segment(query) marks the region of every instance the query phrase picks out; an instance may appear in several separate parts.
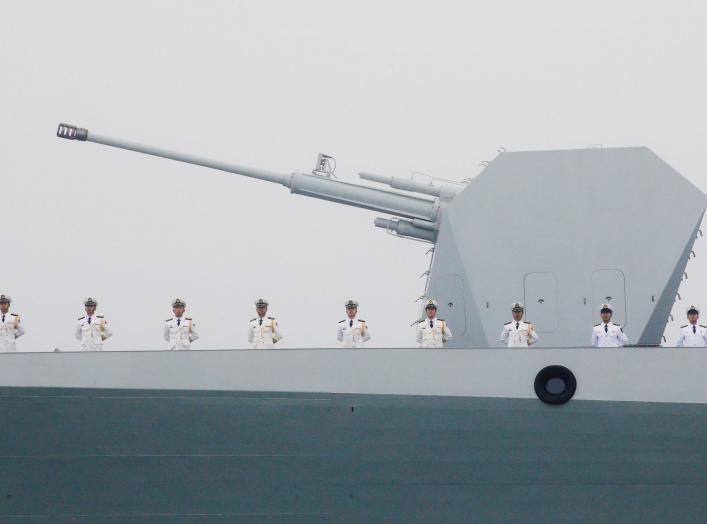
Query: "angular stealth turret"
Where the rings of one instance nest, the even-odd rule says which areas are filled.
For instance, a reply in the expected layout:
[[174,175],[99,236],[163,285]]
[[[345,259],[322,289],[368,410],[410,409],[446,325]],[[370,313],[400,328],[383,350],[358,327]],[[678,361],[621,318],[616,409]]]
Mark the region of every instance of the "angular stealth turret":
[[586,346],[601,303],[611,302],[616,322],[624,325],[632,343],[643,345],[659,344],[707,204],[707,196],[645,147],[627,148],[502,153],[450,203],[442,217],[427,293],[447,305],[448,323],[456,329],[455,338],[473,346],[498,345],[499,326],[510,319],[510,303],[517,299],[526,303],[526,317],[534,323],[541,338],[539,346]]
[[599,304],[609,302],[613,305],[617,322],[623,324],[633,343],[658,346],[707,204],[707,196],[646,148],[626,148],[502,153],[468,185],[407,180],[362,173],[361,178],[393,187],[397,192],[347,183],[331,178],[323,168],[306,173],[282,174],[221,162],[103,136],[61,123],[57,133],[62,138],[94,142],[282,184],[292,192],[391,214],[394,218],[377,218],[374,224],[398,235],[436,243],[425,295],[438,299],[440,317],[446,318],[454,334],[453,347],[497,347],[502,324],[510,318],[509,304],[520,299],[527,305],[526,315],[535,325],[541,337],[538,347],[588,346],[592,323],[597,321]]

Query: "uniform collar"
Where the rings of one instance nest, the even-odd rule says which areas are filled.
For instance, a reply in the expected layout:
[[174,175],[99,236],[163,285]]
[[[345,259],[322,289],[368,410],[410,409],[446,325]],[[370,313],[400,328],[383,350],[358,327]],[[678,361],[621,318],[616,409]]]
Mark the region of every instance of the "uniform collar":
[[358,317],[356,316],[352,318],[347,316],[346,318],[346,322],[351,322],[349,321],[358,322]]

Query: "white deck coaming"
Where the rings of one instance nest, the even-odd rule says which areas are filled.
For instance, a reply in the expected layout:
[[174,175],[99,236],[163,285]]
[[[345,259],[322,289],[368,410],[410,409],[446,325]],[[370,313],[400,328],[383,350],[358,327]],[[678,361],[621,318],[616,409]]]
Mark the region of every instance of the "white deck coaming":
[[171,351],[130,351],[39,353],[0,353],[0,387],[101,388],[111,389],[300,392],[382,395],[415,395],[523,398],[535,398],[533,383],[536,375],[544,366],[556,364],[566,366],[576,375],[578,386],[574,399],[589,400],[683,403],[707,403],[707,350],[699,348],[634,348],[614,349],[578,348],[554,348],[548,349],[338,349]]

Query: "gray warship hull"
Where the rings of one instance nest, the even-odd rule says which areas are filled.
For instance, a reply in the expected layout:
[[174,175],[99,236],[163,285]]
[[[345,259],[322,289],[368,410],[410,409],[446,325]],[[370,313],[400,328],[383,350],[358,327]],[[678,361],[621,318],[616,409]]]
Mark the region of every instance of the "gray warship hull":
[[[703,372],[707,355],[703,350],[643,348],[612,350],[572,348],[524,350],[313,350],[0,354],[0,521],[44,523],[119,522],[123,523],[270,522],[702,522],[707,514],[707,411]],[[545,405],[534,396],[533,378],[547,364],[565,364],[578,377],[575,398],[560,406]]]

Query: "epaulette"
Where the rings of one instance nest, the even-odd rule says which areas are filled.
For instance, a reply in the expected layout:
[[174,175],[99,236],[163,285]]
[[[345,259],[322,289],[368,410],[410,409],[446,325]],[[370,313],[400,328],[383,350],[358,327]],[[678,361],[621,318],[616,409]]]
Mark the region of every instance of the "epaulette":
[[17,317],[19,315],[15,313],[11,313],[11,316],[13,316]]
[[189,317],[185,317],[185,320],[191,320],[193,319]]
[[273,317],[266,317],[271,320],[275,320],[275,318]]
[[507,325],[512,323],[510,320],[509,322],[507,322],[503,325]]
[[522,321],[528,324],[532,324],[532,322],[528,320],[526,320]]
[[83,317],[79,317],[78,320],[81,320],[85,318],[85,316],[81,316]]
[[680,326],[681,329],[687,327],[688,327],[688,325],[687,325]]
[[168,318],[170,319],[166,319],[165,322],[168,322],[172,320],[172,318]]
[[424,319],[420,319],[415,322],[419,324],[420,323],[426,322],[425,321],[426,319],[422,318]]
[[346,319],[342,319],[344,320],[339,321],[339,323],[343,323],[347,320]]
[[250,319],[249,323],[250,322],[257,320],[257,317]]
[[603,323],[598,323],[593,326],[596,327],[597,327],[601,325]]
[[365,320],[361,319],[359,319],[359,322],[365,322]]
[[443,322],[445,321],[445,320],[441,318],[436,319]]
[[104,318],[104,316],[100,315],[96,315],[97,318]]
[[703,325],[700,325],[700,327],[707,328],[707,326]]

